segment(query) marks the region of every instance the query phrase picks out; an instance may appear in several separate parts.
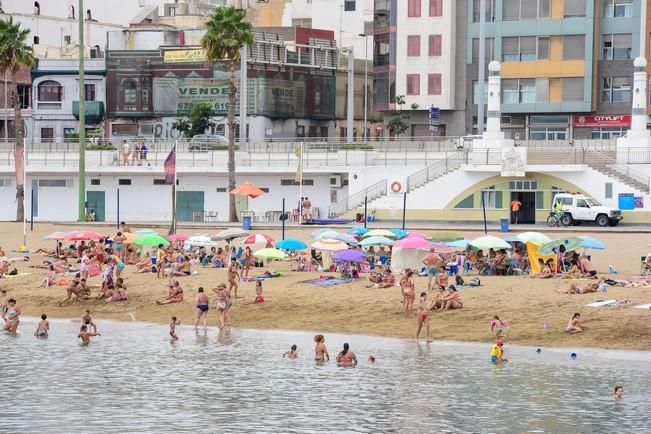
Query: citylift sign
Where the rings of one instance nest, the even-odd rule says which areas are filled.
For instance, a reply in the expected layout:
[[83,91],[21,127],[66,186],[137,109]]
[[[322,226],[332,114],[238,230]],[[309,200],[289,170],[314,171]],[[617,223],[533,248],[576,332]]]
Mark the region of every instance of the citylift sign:
[[573,128],[592,127],[619,127],[630,128],[631,124],[631,115],[573,115]]

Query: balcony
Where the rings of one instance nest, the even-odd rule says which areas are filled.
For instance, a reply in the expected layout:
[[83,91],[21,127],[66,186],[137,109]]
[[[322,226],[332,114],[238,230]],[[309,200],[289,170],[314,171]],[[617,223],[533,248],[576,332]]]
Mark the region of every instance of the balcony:
[[[102,101],[89,101],[85,103],[85,124],[97,124],[103,120],[105,115],[104,104]],[[79,119],[79,101],[73,101],[73,114],[76,119]]]

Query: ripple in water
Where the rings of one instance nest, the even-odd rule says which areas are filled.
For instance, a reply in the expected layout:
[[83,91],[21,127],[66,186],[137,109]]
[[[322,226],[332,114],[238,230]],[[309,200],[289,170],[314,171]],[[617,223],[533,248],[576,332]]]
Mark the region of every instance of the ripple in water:
[[[23,321],[18,337],[0,333],[0,385],[4,398],[0,408],[0,431],[4,433],[23,432],[53,433],[164,432],[387,432],[488,433],[651,432],[651,370],[647,354],[632,360],[578,351],[578,360],[569,359],[570,350],[546,350],[537,355],[532,348],[506,348],[514,363],[500,369],[489,364],[488,345],[420,344],[401,340],[354,336],[325,336],[333,358],[346,340],[361,362],[357,368],[340,368],[333,362],[318,367],[312,359],[313,341],[310,333],[234,330],[220,334],[214,329],[196,334],[191,328],[178,327],[179,341],[171,343],[165,326],[136,323],[100,323],[101,337],[95,337],[89,347],[82,347],[76,338],[79,323],[55,319],[50,339],[38,340],[31,335],[35,322]],[[613,401],[613,385],[623,383],[626,397],[621,403]],[[300,355],[298,360],[282,359],[281,354],[297,343]],[[371,353],[377,357],[376,365],[367,365],[366,360]]]

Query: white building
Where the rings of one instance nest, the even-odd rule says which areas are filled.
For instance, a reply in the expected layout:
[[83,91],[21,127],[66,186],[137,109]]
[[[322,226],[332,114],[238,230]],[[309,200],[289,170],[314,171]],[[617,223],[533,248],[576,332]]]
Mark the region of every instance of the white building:
[[[339,47],[353,47],[355,58],[373,60],[373,40],[372,36],[373,8],[374,0],[294,0],[286,3],[282,19],[282,27],[293,27],[298,26],[333,31]],[[360,35],[367,34],[366,38]]]
[[[69,59],[39,59],[32,72],[33,80],[33,113],[33,141],[42,143],[54,141],[59,143],[78,132],[78,120],[79,82],[78,61]],[[105,97],[106,93],[105,84],[105,59],[86,59],[85,64],[85,89],[86,111],[86,129],[94,129],[101,128],[105,112]]]

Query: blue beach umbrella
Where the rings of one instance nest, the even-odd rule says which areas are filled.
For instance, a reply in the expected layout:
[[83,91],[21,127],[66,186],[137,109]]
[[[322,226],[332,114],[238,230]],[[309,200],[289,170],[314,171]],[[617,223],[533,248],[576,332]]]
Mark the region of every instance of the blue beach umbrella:
[[286,239],[276,243],[275,247],[278,249],[290,251],[304,250],[308,247],[307,244],[300,240],[294,239]]
[[312,232],[311,233],[311,237],[314,239],[320,239],[320,235],[325,232],[333,230],[326,228],[320,228],[322,229],[318,229]]
[[362,236],[369,232],[369,230],[363,227],[358,227],[360,226],[356,227],[353,227],[348,230],[347,233],[353,235],[358,236]]
[[469,246],[471,242],[471,241],[466,239],[462,239],[462,240],[453,241],[445,243],[444,244],[450,247],[461,248],[465,248]]
[[372,236],[361,241],[360,244],[362,246],[384,246],[392,244],[394,242],[390,239],[385,237],[379,236]]
[[391,232],[395,235],[396,239],[401,239],[406,237],[409,233],[408,231],[402,229],[394,228],[395,229],[390,229],[390,233]]
[[583,239],[582,247],[586,249],[601,250],[605,250],[606,246],[600,241],[594,238],[587,236],[580,236],[579,238]]

